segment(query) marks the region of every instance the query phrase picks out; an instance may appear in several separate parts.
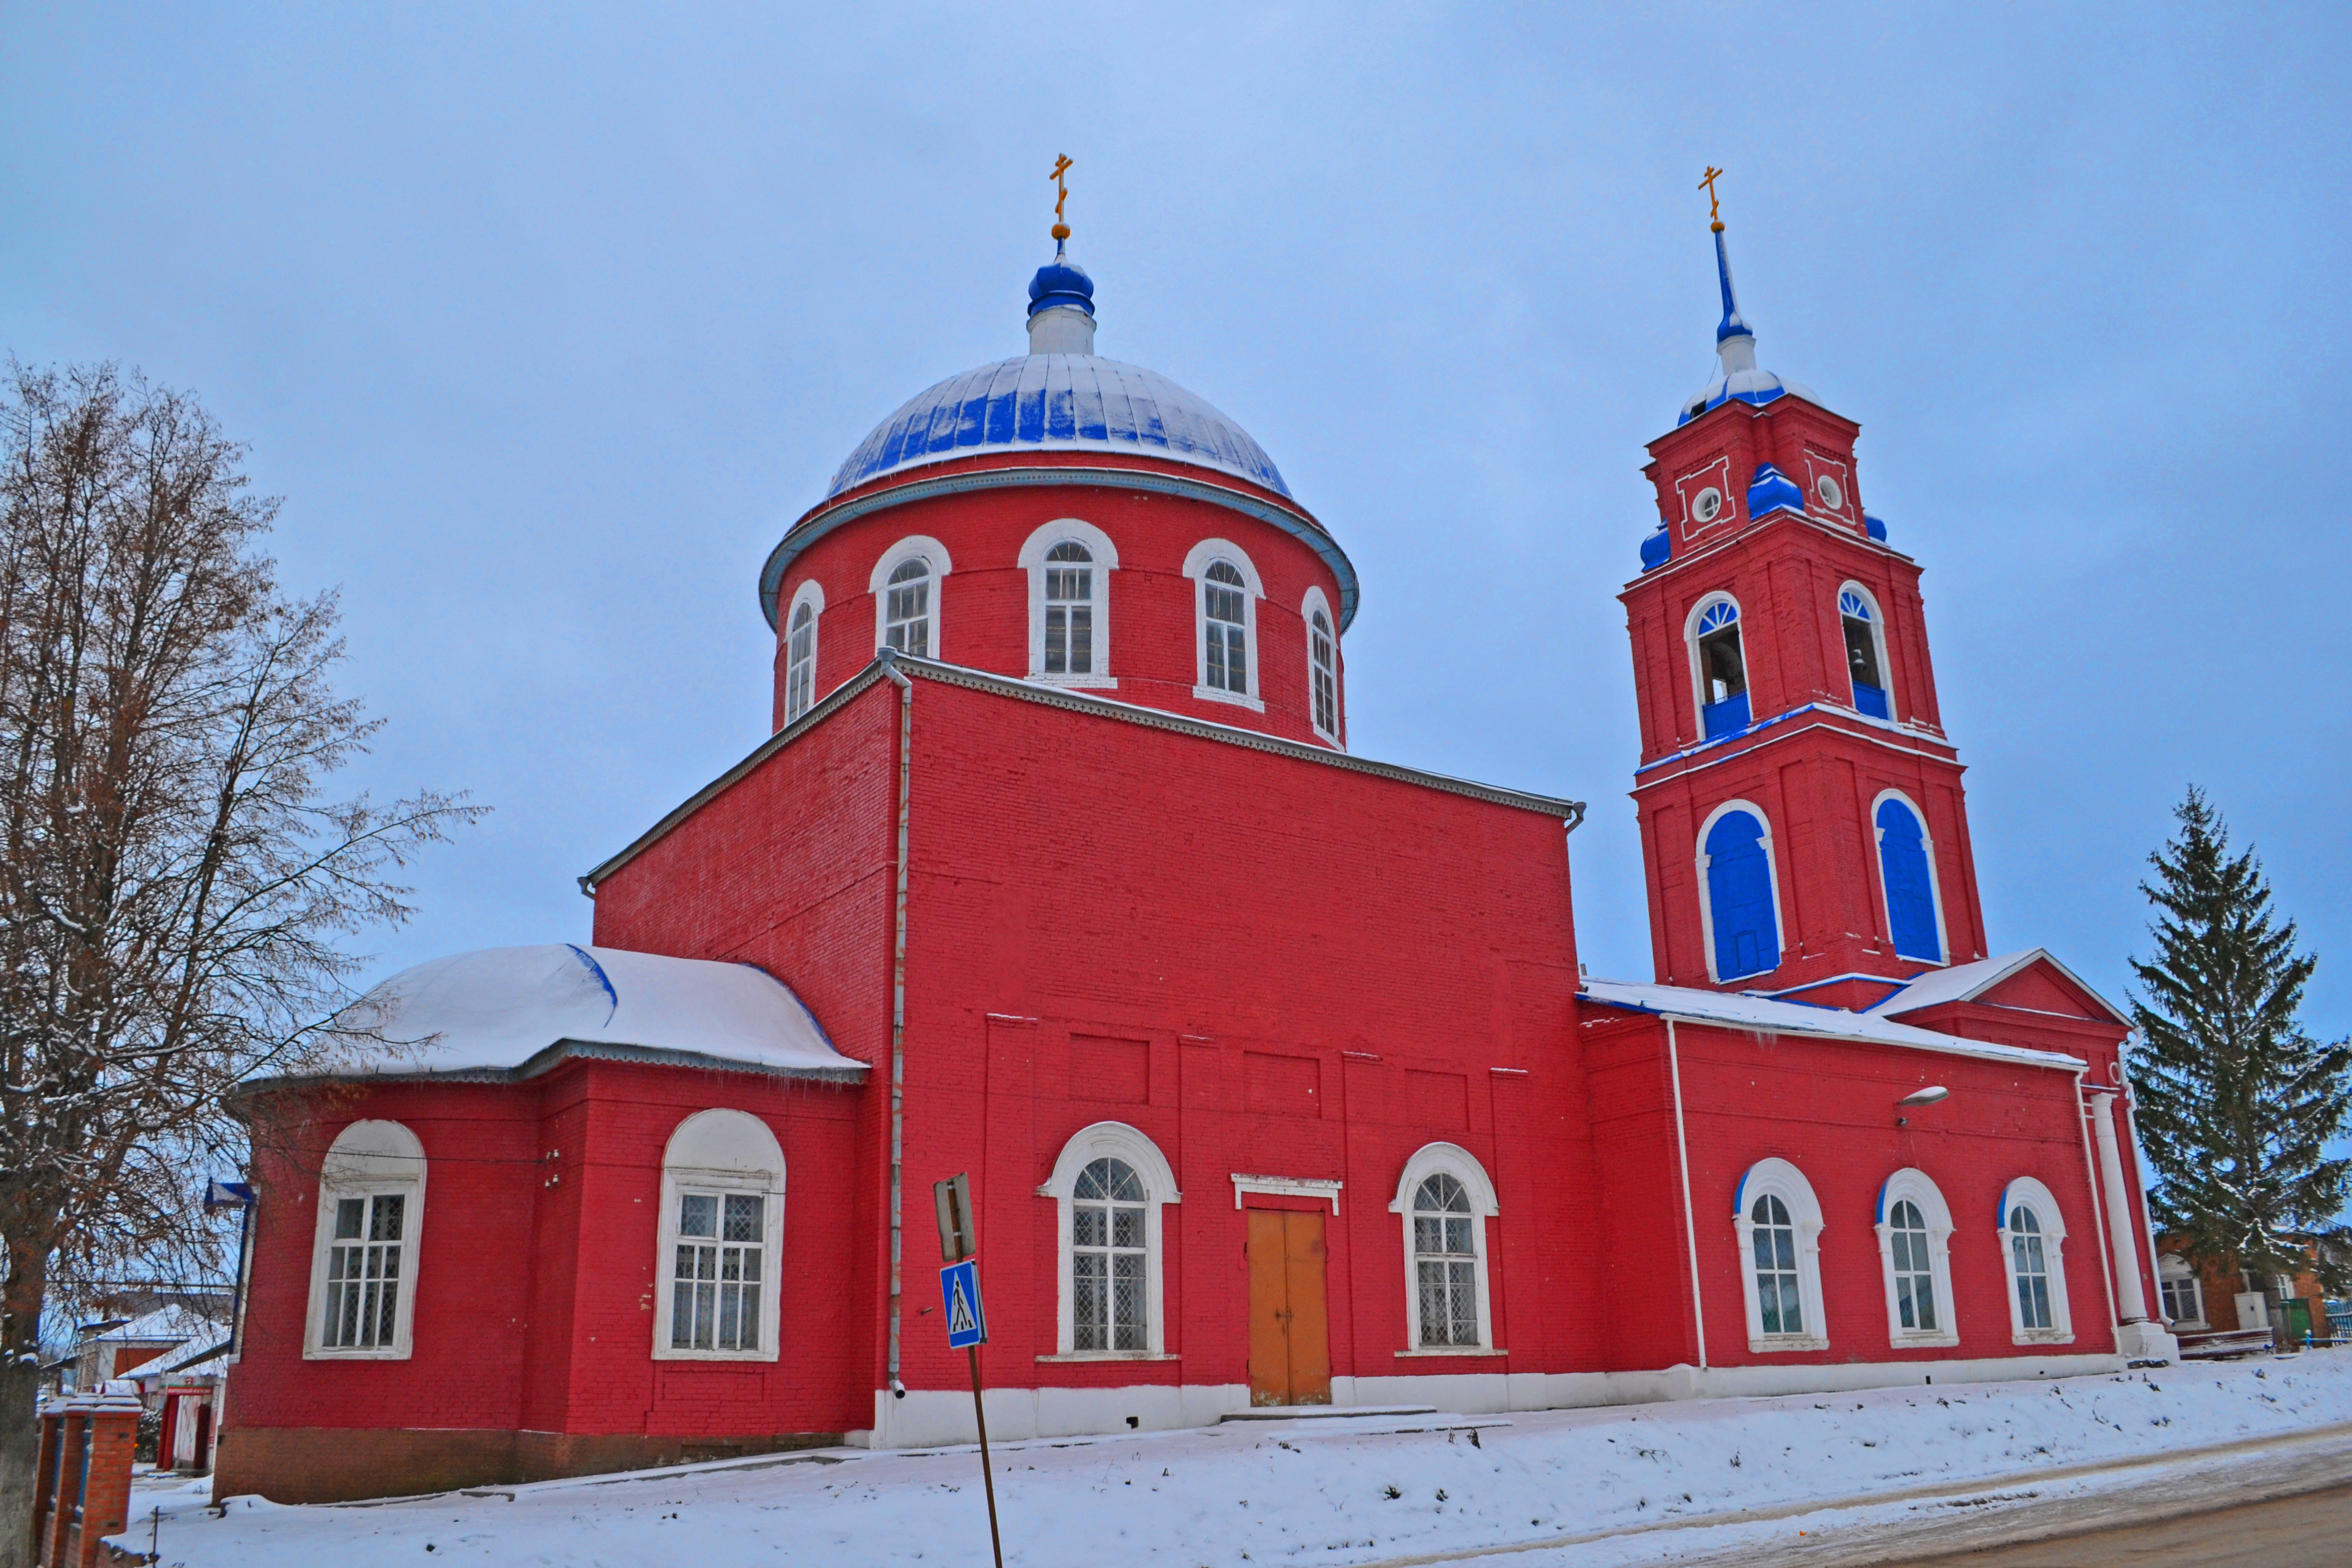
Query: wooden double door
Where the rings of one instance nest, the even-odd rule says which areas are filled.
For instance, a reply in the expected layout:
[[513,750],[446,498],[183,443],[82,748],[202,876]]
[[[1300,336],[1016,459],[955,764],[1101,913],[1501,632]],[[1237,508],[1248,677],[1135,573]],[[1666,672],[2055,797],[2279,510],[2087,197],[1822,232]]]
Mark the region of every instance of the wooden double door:
[[1331,1397],[1326,1284],[1325,1216],[1321,1212],[1248,1210],[1247,1257],[1249,1285],[1249,1372],[1252,1405],[1328,1405]]

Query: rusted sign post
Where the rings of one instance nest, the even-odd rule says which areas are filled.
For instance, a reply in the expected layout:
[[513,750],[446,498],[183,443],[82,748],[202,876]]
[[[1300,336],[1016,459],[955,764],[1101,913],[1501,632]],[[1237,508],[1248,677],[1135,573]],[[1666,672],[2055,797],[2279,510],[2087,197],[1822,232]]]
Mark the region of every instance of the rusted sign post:
[[986,1430],[978,1348],[988,1337],[977,1269],[976,1241],[968,1174],[961,1174],[934,1184],[943,1262],[941,1284],[950,1349],[966,1349],[969,1360],[992,1549],[996,1568],[1003,1566]]

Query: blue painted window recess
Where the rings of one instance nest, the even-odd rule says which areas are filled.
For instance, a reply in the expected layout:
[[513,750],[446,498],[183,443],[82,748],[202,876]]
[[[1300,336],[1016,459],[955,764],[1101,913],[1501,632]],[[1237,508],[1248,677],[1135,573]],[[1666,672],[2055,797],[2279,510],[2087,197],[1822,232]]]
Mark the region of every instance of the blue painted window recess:
[[1764,824],[1748,811],[1737,810],[1725,813],[1710,826],[1706,842],[1706,879],[1717,978],[1725,982],[1771,972],[1780,963],[1780,944]]
[[1875,820],[1883,880],[1885,890],[1891,934],[1897,957],[1937,963],[1944,962],[1925,835],[1919,818],[1905,802],[1891,797],[1879,804]]
[[1867,599],[1849,589],[1840,595],[1840,612],[1853,689],[1853,707],[1860,712],[1884,720],[1891,720],[1891,706],[1881,664],[1871,607]]
[[1751,721],[1737,605],[1727,599],[1707,606],[1698,622],[1696,649],[1700,684],[1704,737],[1709,740],[1745,729]]

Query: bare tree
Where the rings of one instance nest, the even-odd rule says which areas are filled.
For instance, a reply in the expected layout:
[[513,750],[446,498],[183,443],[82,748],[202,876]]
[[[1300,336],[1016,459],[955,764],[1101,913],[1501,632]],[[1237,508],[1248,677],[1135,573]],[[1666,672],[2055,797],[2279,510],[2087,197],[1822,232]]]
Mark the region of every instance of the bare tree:
[[407,889],[387,879],[414,852],[480,809],[430,791],[387,805],[323,797],[327,778],[362,750],[378,724],[331,688],[341,653],[335,596],[288,597],[261,550],[278,503],[251,494],[235,446],[194,399],[104,367],[39,373],[12,363],[0,396],[0,1568],[27,1563],[40,1323],[60,1284],[202,1247],[192,1203],[206,1154],[236,1146],[222,1094],[251,1073],[315,1070],[335,1051],[356,960],[339,943],[355,931],[405,920]]

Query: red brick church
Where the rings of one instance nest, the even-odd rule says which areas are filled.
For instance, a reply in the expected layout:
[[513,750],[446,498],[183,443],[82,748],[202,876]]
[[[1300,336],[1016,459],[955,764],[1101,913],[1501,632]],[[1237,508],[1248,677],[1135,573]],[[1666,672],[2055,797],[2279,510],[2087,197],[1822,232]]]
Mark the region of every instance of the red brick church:
[[1956,748],[1941,724],[1915,563],[1864,508],[1852,422],[1759,365],[1717,228],[1722,372],[1649,447],[1659,521],[1624,591],[1643,744],[1633,784],[1644,851],[1655,977],[1587,979],[1576,955],[1568,849],[1582,805],[1387,764],[1348,749],[1346,641],[1360,592],[1349,556],[1237,424],[1160,374],[1095,354],[1094,283],[1059,250],[1030,284],[1029,353],[940,382],[877,426],[768,557],[758,598],[776,633],[772,736],[593,871],[593,942],[486,950],[427,963],[373,994],[382,1045],[331,1079],[247,1085],[258,1195],[245,1330],[226,1404],[217,1488],[292,1501],[375,1495],[845,1442],[893,1447],[970,1438],[967,1374],[940,1325],[931,1183],[971,1173],[987,1305],[991,1429],[1006,1436],[1196,1426],[1252,1405],[1414,1402],[1467,1412],[2079,1373],[2168,1356],[2115,1008],[2039,948],[1990,955]]

